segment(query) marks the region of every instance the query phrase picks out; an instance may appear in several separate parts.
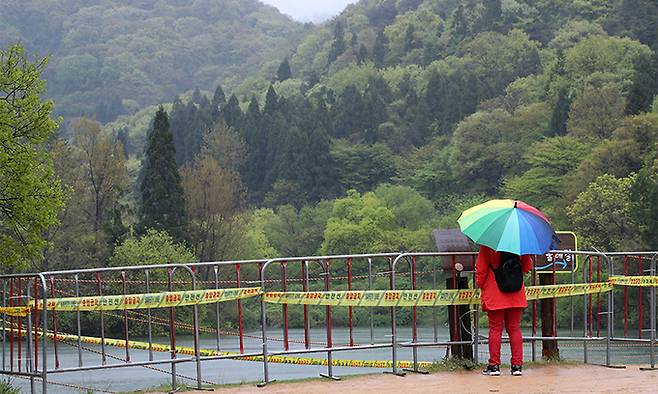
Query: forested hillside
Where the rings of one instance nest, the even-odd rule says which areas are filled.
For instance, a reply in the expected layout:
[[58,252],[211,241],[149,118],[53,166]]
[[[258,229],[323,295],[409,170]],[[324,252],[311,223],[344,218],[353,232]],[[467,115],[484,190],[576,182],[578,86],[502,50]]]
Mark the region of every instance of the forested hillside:
[[66,0],[4,0],[0,6],[0,48],[20,41],[32,56],[49,56],[50,64],[44,75],[48,82],[48,96],[55,100],[55,112],[69,118],[82,115],[93,116],[103,124],[122,114],[131,114],[144,106],[170,100],[185,90],[222,83],[234,86],[251,76],[274,70],[280,59],[273,63],[267,61],[291,49],[300,38],[305,28],[273,8],[253,0],[182,1],[172,0],[147,0],[133,1],[111,0],[74,1]]

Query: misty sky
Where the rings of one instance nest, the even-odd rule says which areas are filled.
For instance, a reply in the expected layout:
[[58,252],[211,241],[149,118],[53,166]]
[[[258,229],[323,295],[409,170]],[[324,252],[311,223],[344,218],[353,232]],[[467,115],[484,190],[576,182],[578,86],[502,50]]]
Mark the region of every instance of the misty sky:
[[291,16],[296,20],[303,22],[313,22],[317,23],[327,20],[341,12],[348,4],[354,3],[358,0],[260,0],[264,3],[272,5],[276,7],[283,13]]

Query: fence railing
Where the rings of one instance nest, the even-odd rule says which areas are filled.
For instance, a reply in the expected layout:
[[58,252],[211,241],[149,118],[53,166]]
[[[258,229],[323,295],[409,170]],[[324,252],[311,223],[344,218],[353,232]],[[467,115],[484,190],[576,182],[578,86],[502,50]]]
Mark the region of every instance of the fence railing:
[[[324,354],[327,360],[307,359],[327,367],[322,376],[338,380],[333,366],[344,365],[333,357],[344,352],[391,348],[391,359],[364,364],[390,367],[392,373],[402,375],[402,370],[423,372],[418,352],[422,348],[450,348],[461,345],[472,347],[474,362],[479,362],[480,347],[487,344],[487,337],[479,333],[481,315],[478,302],[470,302],[466,313],[470,314],[469,337],[461,338],[462,314],[455,305],[427,306],[408,305],[364,306],[351,303],[347,307],[329,303],[270,304],[263,296],[243,298],[270,292],[324,295],[336,291],[352,295],[358,292],[401,294],[405,291],[418,295],[422,291],[456,291],[463,279],[475,289],[474,270],[476,253],[409,252],[297,257],[236,261],[203,262],[57,271],[29,274],[0,275],[2,290],[2,374],[29,379],[32,392],[36,392],[36,381],[41,379],[41,391],[47,393],[50,376],[65,373],[140,366],[169,374],[174,388],[180,379],[191,380],[198,389],[208,382],[202,375],[202,363],[214,360],[237,359],[263,362],[262,385],[271,382],[269,362],[294,355]],[[656,324],[655,285],[646,289],[625,286],[617,291],[583,293],[569,298],[568,335],[559,335],[557,316],[551,323],[550,335],[538,335],[537,298],[530,300],[531,334],[523,339],[531,345],[531,358],[535,361],[537,341],[582,342],[584,363],[590,362],[588,348],[593,342],[605,343],[605,366],[613,366],[611,351],[613,344],[632,343],[648,347],[651,369],[655,367]],[[578,259],[581,270],[553,276],[553,284],[575,285],[606,282],[614,275],[655,277],[658,252],[625,252],[553,251]],[[63,345],[77,348],[77,362],[60,363],[60,349]],[[239,352],[226,352],[221,338],[222,333],[237,336]],[[179,331],[192,332],[193,347],[179,346],[176,336]],[[451,338],[443,341],[439,334],[439,319],[450,321]],[[431,338],[419,338],[420,316],[433,327]],[[290,313],[294,311],[295,323],[303,329],[303,338],[298,338],[290,334]],[[195,376],[186,376],[177,371],[177,364],[195,363]],[[214,349],[200,349],[201,333],[214,339]],[[167,335],[168,344],[154,343],[154,326]],[[311,325],[321,326],[325,332],[323,341],[312,338]],[[357,342],[354,333],[357,326],[369,332],[369,340]],[[410,348],[412,361],[399,362],[400,348]],[[391,335],[376,334],[375,325],[387,322]],[[131,354],[136,349],[148,352],[148,360],[136,361]],[[539,273],[534,264],[527,286],[536,285]],[[236,322],[237,332],[223,329],[226,318]],[[106,350],[107,345],[124,348],[122,357]],[[260,350],[245,351],[245,341],[259,344]],[[136,331],[147,337],[146,342],[130,340]],[[334,339],[336,328],[346,335],[342,344]],[[258,321],[244,318],[245,304],[251,316],[258,315]],[[280,326],[281,334],[271,337],[273,324]],[[410,340],[400,340],[406,330],[410,330]],[[408,327],[398,327],[402,315]],[[154,356],[158,352],[169,353],[167,358]],[[169,370],[158,369],[158,365],[169,365]],[[89,344],[98,345],[100,350],[90,349]]]

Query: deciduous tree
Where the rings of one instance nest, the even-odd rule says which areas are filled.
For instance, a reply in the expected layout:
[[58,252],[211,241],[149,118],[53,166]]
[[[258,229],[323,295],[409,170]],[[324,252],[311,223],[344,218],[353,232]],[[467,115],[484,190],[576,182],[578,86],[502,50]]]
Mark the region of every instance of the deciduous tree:
[[43,237],[43,231],[57,223],[57,213],[64,204],[64,195],[58,177],[54,174],[52,157],[46,148],[46,141],[54,134],[59,122],[51,117],[53,102],[40,99],[45,85],[40,76],[48,60],[42,59],[33,63],[27,59],[23,49],[20,45],[14,45],[8,49],[0,52],[0,263],[7,269],[15,269],[25,265],[26,261],[39,258],[47,244]]

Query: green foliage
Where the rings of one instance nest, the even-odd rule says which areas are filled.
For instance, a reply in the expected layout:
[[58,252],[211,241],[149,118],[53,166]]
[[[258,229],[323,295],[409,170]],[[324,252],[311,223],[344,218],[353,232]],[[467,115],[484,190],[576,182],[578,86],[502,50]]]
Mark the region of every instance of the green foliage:
[[658,204],[655,203],[658,201],[658,159],[654,159],[653,163],[649,162],[643,169],[638,172],[636,180],[631,189],[632,207],[632,214],[634,218],[639,225],[639,229],[648,250],[654,250],[658,249]]
[[566,190],[569,186],[564,177],[571,171],[578,167],[581,160],[588,155],[591,149],[591,145],[569,136],[563,136],[545,139],[532,145],[524,155],[523,159],[529,168],[523,174],[505,179],[502,190],[504,196],[525,201],[549,214],[554,225],[559,227],[564,221],[564,207],[562,202],[567,194]]
[[53,102],[41,100],[40,96],[44,88],[44,83],[41,79],[41,74],[46,63],[46,58],[35,63],[28,61],[21,45],[15,45],[6,50],[0,50],[0,146],[0,202],[1,206],[0,221],[0,265],[9,270],[25,268],[26,262],[32,259],[39,260],[47,244],[42,233],[51,226],[57,223],[57,214],[64,203],[64,195],[58,178],[54,173],[52,156],[46,149],[46,141],[53,136],[59,123],[51,117]]
[[574,46],[565,51],[565,77],[576,90],[581,91],[587,87],[600,88],[606,85],[612,85],[626,93],[632,84],[634,73],[635,75],[634,65],[639,58],[651,58],[651,51],[648,47],[628,38],[597,36],[593,36],[584,39]]
[[392,153],[385,145],[379,144],[370,145],[352,144],[342,141],[338,141],[332,146],[331,155],[338,167],[339,181],[344,188],[355,188],[360,191],[370,190],[380,183],[388,182],[395,174],[395,167],[392,157]]
[[175,159],[175,149],[167,115],[162,106],[156,114],[146,150],[142,179],[140,186],[141,197],[140,216],[140,228],[144,230],[149,228],[153,228],[166,231],[179,241],[183,239],[185,224],[185,212],[183,191]]
[[575,232],[582,236],[584,245],[596,247],[602,250],[619,250],[628,249],[633,250],[637,246],[638,226],[632,215],[632,206],[630,198],[631,188],[636,179],[635,174],[625,178],[619,178],[606,174],[599,177],[586,188],[567,209],[567,213],[573,224]]
[[609,137],[622,119],[626,103],[620,91],[614,87],[607,86],[602,88],[587,89],[577,96],[572,104],[569,113],[569,119],[567,127],[570,134],[584,138],[590,138],[601,139]]
[[0,381],[0,393],[3,394],[20,394],[21,390],[18,388],[13,386],[12,381],[10,380],[4,380]]
[[[324,240],[320,249],[320,253],[333,254],[364,253],[373,250],[383,251],[406,250],[424,250],[429,246],[431,226],[436,217],[436,213],[428,201],[411,189],[397,186],[382,186],[375,191],[361,195],[355,190],[349,190],[346,197],[335,200],[333,207],[324,232]],[[422,218],[416,216],[419,211],[429,215]]]
[[121,244],[116,247],[112,256],[108,261],[108,265],[116,267],[122,266],[147,265],[177,263],[179,264],[192,262],[196,260],[195,256],[185,245],[175,242],[173,238],[165,232],[152,229],[148,229],[144,235],[137,238],[131,237],[127,239]]
[[265,230],[268,240],[279,253],[284,256],[306,256],[316,254],[323,240],[325,226],[330,215],[332,207],[332,203],[328,201],[322,201],[314,206],[305,206],[298,210],[289,205],[280,206],[276,211],[276,215],[271,217],[271,220],[265,224]]

